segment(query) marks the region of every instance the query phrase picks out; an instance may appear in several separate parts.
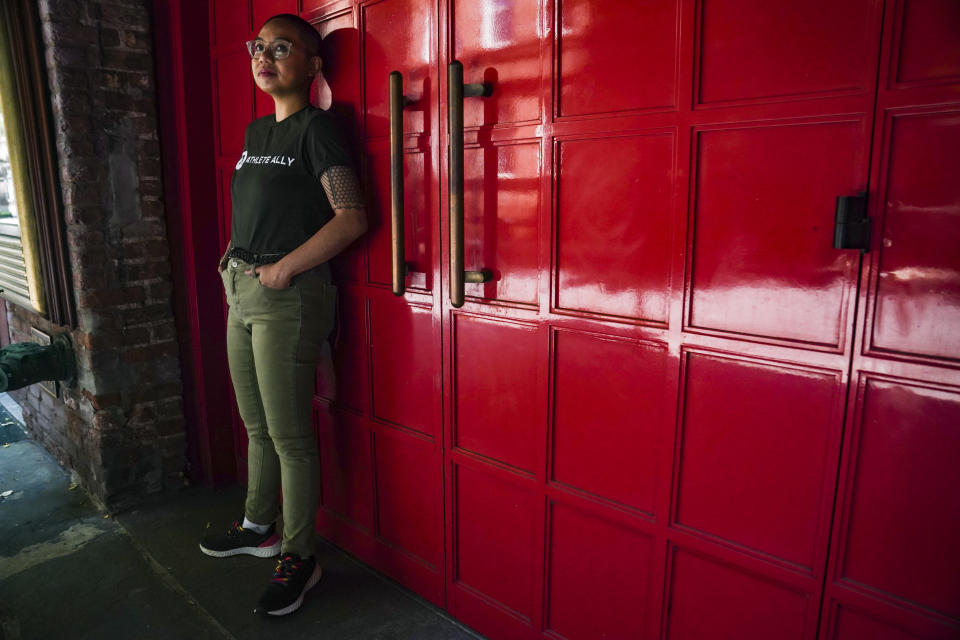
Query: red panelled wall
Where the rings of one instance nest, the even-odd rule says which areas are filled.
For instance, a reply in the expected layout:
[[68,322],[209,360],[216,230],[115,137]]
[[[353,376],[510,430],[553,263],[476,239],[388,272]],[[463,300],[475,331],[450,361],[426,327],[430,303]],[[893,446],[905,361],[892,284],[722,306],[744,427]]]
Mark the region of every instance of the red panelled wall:
[[[321,533],[492,638],[836,639],[960,637],[960,345],[960,6],[952,0],[850,0],[845,2],[510,0],[342,0],[331,2],[210,0],[211,62],[222,248],[229,235],[229,184],[247,122],[273,108],[254,89],[243,44],[273,12],[300,12],[327,38],[326,81],[315,89],[354,128],[370,205],[371,231],[336,264],[341,303],[339,337],[319,375],[315,411],[322,466]],[[454,308],[447,295],[450,276],[447,63],[462,61],[465,81],[492,84],[492,96],[466,99],[464,108],[465,268],[491,270],[492,282],[466,285],[466,305]],[[403,153],[407,276],[404,296],[391,295],[388,73],[404,75]],[[866,193],[873,229],[870,252],[833,249],[835,198]],[[237,451],[245,449],[241,425],[234,424]]]

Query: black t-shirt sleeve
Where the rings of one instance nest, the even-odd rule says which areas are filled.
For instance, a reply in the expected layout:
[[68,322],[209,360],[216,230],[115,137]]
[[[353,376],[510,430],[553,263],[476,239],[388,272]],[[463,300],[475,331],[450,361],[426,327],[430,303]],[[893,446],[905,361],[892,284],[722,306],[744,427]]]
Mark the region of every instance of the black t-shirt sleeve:
[[303,155],[311,173],[318,180],[327,169],[333,166],[352,166],[351,157],[335,121],[328,116],[322,114],[313,118],[304,132],[303,141]]

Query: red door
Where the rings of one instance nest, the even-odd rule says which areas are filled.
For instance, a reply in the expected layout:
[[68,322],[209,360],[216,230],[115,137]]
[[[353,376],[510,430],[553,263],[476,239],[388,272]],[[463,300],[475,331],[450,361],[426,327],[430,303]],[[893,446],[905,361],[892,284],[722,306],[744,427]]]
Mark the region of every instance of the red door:
[[843,449],[821,623],[824,637],[842,640],[867,639],[960,638],[960,491],[960,280],[960,11],[960,2],[944,1],[886,3],[872,151],[869,211],[874,227],[871,251],[865,257],[860,289]]
[[[321,372],[316,407],[323,472],[321,532],[482,632],[494,638],[944,638],[960,636],[957,471],[960,454],[960,188],[960,13],[952,0],[772,3],[755,0],[597,3],[589,0],[370,0],[302,5],[301,11],[328,39],[327,71],[335,108],[354,115],[365,156],[364,179],[371,197],[371,233],[340,262],[341,332],[333,354],[335,376]],[[464,305],[451,303],[450,174],[447,151],[453,141],[446,65],[460,60],[465,83],[488,83],[492,94],[463,100],[464,270],[491,272],[487,283],[466,284]],[[407,278],[403,297],[391,294],[389,73],[403,74],[403,157]],[[837,197],[865,195],[873,228],[869,252],[833,248]],[[221,126],[237,112],[222,110]]]

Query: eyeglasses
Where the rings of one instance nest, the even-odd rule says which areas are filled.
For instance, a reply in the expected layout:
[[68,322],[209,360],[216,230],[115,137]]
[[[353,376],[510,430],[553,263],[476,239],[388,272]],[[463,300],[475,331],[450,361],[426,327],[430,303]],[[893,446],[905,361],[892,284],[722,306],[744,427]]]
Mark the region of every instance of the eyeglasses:
[[274,60],[281,60],[286,58],[290,55],[293,44],[285,40],[276,40],[268,44],[263,41],[258,39],[245,42],[247,49],[252,59],[256,60],[260,59],[265,52],[268,53],[270,58]]

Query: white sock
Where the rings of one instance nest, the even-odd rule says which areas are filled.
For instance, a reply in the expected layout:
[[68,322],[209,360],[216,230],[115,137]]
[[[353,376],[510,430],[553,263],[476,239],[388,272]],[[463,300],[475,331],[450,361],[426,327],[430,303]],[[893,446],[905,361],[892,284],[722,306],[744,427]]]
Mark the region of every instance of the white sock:
[[244,517],[244,520],[242,524],[243,528],[253,531],[259,534],[263,534],[267,532],[270,528],[270,524],[259,524],[255,523]]

